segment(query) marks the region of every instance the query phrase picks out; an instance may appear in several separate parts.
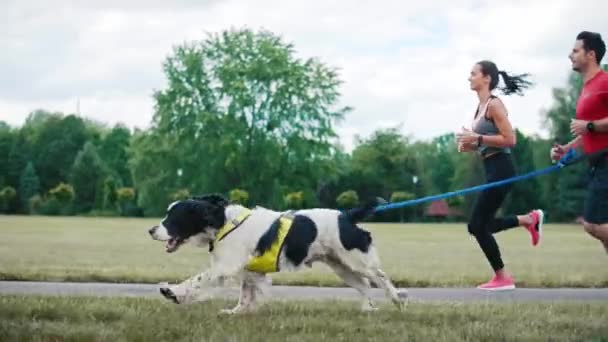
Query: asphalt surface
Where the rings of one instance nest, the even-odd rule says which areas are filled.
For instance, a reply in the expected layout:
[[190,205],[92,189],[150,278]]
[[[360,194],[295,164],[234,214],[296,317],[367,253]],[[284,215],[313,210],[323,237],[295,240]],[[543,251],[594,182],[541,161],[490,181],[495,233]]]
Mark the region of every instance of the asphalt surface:
[[[410,300],[415,301],[486,302],[576,301],[605,301],[608,305],[608,288],[595,289],[589,288],[557,288],[553,289],[537,288],[523,288],[510,291],[494,292],[489,292],[471,288],[409,288],[408,292]],[[148,284],[77,283],[55,282],[34,282],[0,281],[0,295],[37,295],[56,296],[139,297],[162,298],[159,292],[160,285]],[[265,297],[272,300],[334,300],[338,299],[355,300],[359,298],[358,293],[352,288],[330,288],[287,286],[272,286]],[[222,290],[215,296],[223,298],[237,298],[239,289],[231,287]],[[383,291],[376,289],[372,289],[372,298],[379,301],[385,300]]]

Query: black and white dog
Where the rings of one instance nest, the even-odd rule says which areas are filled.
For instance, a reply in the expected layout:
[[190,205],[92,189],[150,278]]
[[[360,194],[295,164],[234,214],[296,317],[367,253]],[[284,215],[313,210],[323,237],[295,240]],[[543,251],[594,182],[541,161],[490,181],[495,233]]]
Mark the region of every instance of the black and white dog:
[[[184,243],[188,241],[202,247],[208,246],[211,254],[211,268],[177,285],[162,287],[161,292],[166,298],[178,303],[188,303],[200,298],[201,293],[221,283],[224,279],[236,277],[241,280],[241,290],[238,304],[232,309],[222,311],[226,313],[236,313],[256,310],[256,296],[267,281],[266,272],[296,271],[317,261],[325,263],[348,285],[358,290],[363,299],[362,310],[375,310],[370,294],[370,282],[385,290],[386,294],[399,309],[403,309],[407,293],[398,291],[380,268],[380,261],[370,233],[356,224],[373,213],[376,202],[345,212],[322,208],[282,212],[274,211],[260,207],[250,209],[231,203],[221,196],[213,194],[175,202],[169,205],[166,216],[159,224],[148,231],[154,240],[166,241],[166,252],[174,252]],[[252,258],[264,258],[275,249],[275,261],[265,263],[272,266],[270,271],[251,270]],[[289,229],[285,231],[281,222],[286,223]]]

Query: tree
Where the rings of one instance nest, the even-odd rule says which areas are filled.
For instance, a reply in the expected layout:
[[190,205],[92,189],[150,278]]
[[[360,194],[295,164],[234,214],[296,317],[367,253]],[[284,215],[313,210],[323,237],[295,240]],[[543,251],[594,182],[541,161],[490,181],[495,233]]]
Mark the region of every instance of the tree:
[[121,186],[128,186],[132,185],[132,181],[128,163],[129,159],[128,152],[130,144],[131,134],[129,129],[120,125],[116,125],[111,131],[102,138],[99,148],[99,155],[114,175]]
[[7,185],[9,184],[8,173],[9,167],[9,156],[13,143],[13,134],[9,126],[4,122],[0,120],[0,186]]
[[95,208],[99,197],[103,197],[103,183],[108,173],[105,165],[99,156],[96,148],[91,142],[87,142],[81,151],[77,155],[71,170],[71,184],[73,185],[76,195],[76,210],[80,212],[88,212]]
[[74,115],[62,116],[57,114],[49,117],[44,122],[35,122],[35,128],[24,127],[24,129],[32,131],[32,145],[33,153],[38,169],[44,171],[41,175],[41,186],[44,191],[48,190],[60,183],[68,181],[71,166],[77,154],[82,148],[86,142],[90,140],[91,135],[82,119]]
[[[144,211],[144,216],[158,216],[164,213],[171,199],[170,194],[186,187],[192,189],[194,181],[190,184],[180,184],[180,177],[178,171],[180,164],[179,158],[176,154],[175,143],[169,138],[164,139],[157,132],[151,131],[146,132],[135,132],[130,149],[130,166],[133,176],[134,188],[138,189],[137,203]],[[182,178],[192,179],[197,175],[193,172],[192,174],[182,175]]]
[[[302,60],[295,56],[294,47],[268,31],[254,31],[243,29],[211,34],[204,40],[178,46],[164,64],[168,87],[155,93],[156,109],[153,121],[154,133],[167,143],[182,171],[190,189],[203,189],[207,192],[225,192],[237,186],[249,189],[252,201],[263,204],[273,201],[273,194],[280,193],[285,184],[295,188],[316,189],[318,179],[332,171],[329,167],[335,134],[333,125],[351,108],[338,106],[340,81],[336,70],[315,59]],[[160,185],[148,180],[149,187]],[[200,161],[205,161],[205,168],[200,167]],[[141,190],[146,193],[153,192],[149,189]]]
[[414,193],[414,178],[418,173],[415,155],[409,147],[408,139],[400,134],[396,128],[375,131],[368,139],[358,139],[358,144],[352,154],[352,169],[355,179],[359,180],[358,184],[354,186],[361,198],[370,198],[378,196],[388,197],[396,189],[401,189]]
[[27,208],[29,199],[35,195],[39,194],[40,188],[40,183],[34,167],[32,163],[28,162],[26,167],[23,172],[20,178],[19,194],[24,208]]
[[103,195],[102,208],[104,211],[113,210],[117,209],[117,198],[116,191],[118,187],[118,183],[114,177],[115,176],[109,176],[104,180],[103,187]]
[[22,133],[17,135],[13,140],[12,145],[10,151],[8,155],[7,168],[7,184],[15,188],[19,188],[21,174],[27,165],[27,161],[30,156],[28,149],[28,145]]

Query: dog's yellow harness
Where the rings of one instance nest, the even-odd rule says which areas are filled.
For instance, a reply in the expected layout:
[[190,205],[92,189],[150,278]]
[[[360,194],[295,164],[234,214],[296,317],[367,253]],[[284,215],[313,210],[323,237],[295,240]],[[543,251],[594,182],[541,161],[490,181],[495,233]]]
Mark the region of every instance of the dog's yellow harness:
[[[280,253],[284,244],[285,238],[292,226],[293,218],[289,215],[282,215],[279,219],[280,222],[279,229],[276,240],[272,244],[270,248],[262,254],[251,257],[246,267],[248,271],[264,274],[278,272],[279,268],[278,262]],[[235,219],[228,222],[223,226],[219,230],[214,241],[218,243],[230,233],[240,226],[251,214],[251,210],[246,209],[235,218]],[[213,244],[210,245],[211,251],[213,248]]]

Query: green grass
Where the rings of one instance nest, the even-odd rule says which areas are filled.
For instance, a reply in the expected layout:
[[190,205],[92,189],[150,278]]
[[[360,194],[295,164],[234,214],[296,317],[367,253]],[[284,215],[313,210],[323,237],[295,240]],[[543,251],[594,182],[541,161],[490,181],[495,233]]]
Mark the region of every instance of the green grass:
[[[18,280],[141,282],[178,281],[190,276],[207,266],[207,250],[186,246],[173,254],[165,254],[163,244],[150,239],[146,230],[159,220],[153,219],[0,216],[0,278]],[[372,232],[380,253],[384,269],[399,286],[471,286],[488,279],[491,270],[476,242],[468,235],[464,224],[365,224]],[[520,286],[539,287],[571,286],[576,287],[608,287],[608,258],[603,248],[585,233],[579,225],[547,225],[542,246],[530,247],[529,236],[523,228],[497,234],[506,265]],[[316,266],[303,272],[273,275],[274,284],[297,284],[339,286],[343,283],[323,266]]]
[[411,303],[405,312],[399,312],[388,304],[381,306],[380,311],[372,313],[363,313],[358,310],[358,303],[345,301],[328,302],[277,302],[265,304],[257,313],[226,317],[217,314],[219,310],[234,303],[215,301],[185,306],[178,306],[156,299],[4,296],[0,298],[0,340],[5,341],[271,341],[401,341],[409,340],[428,341],[462,341],[563,340],[608,341],[608,307],[607,303],[487,304]]

